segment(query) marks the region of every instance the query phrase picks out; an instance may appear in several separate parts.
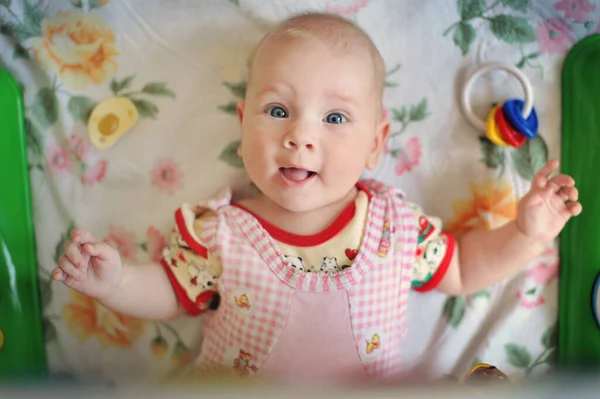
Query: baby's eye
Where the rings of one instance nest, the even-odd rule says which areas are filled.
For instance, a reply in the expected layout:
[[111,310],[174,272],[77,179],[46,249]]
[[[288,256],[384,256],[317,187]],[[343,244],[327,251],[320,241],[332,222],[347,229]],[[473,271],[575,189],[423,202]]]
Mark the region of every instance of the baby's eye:
[[342,114],[338,113],[331,113],[327,115],[326,119],[325,119],[327,123],[336,124],[340,124],[346,122],[347,122],[347,120]]
[[272,106],[267,109],[267,113],[271,116],[275,118],[287,118],[288,116],[286,110],[279,106]]

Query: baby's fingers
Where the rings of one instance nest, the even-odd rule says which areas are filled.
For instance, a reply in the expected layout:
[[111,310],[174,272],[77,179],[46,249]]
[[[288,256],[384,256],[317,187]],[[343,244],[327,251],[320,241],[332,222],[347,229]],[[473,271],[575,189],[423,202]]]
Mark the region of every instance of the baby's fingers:
[[578,192],[577,188],[573,187],[561,187],[558,192],[558,194],[563,201],[577,201],[578,199]]
[[548,185],[552,186],[554,188],[555,192],[559,191],[561,188],[566,187],[571,187],[575,186],[575,181],[571,176],[564,174],[560,174],[548,180]]
[[58,258],[58,267],[52,271],[52,279],[56,281],[62,281],[66,285],[70,287],[76,282],[83,278],[84,273],[73,265],[64,255],[63,255]]
[[101,242],[97,242],[95,243],[88,243],[83,246],[83,252],[88,255],[99,259],[105,261],[110,261],[114,259],[115,251],[112,247],[105,243]]
[[80,245],[72,241],[68,241],[65,245],[65,252],[64,254],[69,261],[73,264],[81,268],[85,267],[89,261],[89,255],[82,253]]
[[68,275],[65,273],[59,268],[54,268],[56,269],[53,269],[51,277],[53,281],[64,281],[67,279]]
[[578,216],[582,211],[582,205],[578,202],[570,202],[565,206],[566,212],[567,212],[569,216]]
[[59,268],[55,268],[52,272],[52,280],[56,281],[60,281],[64,283],[65,285],[70,286],[76,281],[75,279],[67,274]]
[[58,266],[60,270],[68,276],[72,277],[78,280],[82,278],[84,274],[84,272],[70,261],[67,257],[63,255],[58,258]]
[[536,188],[541,189],[545,188],[547,184],[551,174],[558,168],[559,164],[558,160],[551,160],[543,167],[538,171],[533,180],[532,186]]
[[81,228],[75,228],[71,233],[71,237],[73,241],[79,244],[83,244],[93,242],[95,242],[95,239],[89,231]]

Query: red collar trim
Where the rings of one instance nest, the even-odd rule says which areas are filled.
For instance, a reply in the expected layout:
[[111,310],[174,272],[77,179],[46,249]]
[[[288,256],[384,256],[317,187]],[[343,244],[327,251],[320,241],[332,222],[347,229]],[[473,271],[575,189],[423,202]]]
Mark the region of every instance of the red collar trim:
[[[237,203],[233,203],[232,206],[235,206],[251,214],[274,239],[285,244],[303,247],[307,247],[316,246],[324,243],[336,236],[348,225],[355,215],[356,211],[356,204],[353,200],[330,225],[320,232],[312,235],[300,235],[289,232],[278,227],[250,211],[245,207]],[[372,195],[368,189],[360,182],[355,185],[359,190],[365,192],[370,200]]]

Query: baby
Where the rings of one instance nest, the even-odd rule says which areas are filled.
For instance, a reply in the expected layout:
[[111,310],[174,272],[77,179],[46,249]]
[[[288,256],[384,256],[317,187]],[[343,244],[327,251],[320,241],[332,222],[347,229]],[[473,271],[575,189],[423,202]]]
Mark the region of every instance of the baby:
[[582,211],[573,179],[566,175],[550,176],[558,167],[558,161],[551,161],[536,174],[530,191],[519,201],[517,219],[495,230],[475,230],[457,238],[443,230],[440,219],[425,214],[421,208],[407,201],[399,190],[375,181],[360,181],[364,169],[376,169],[390,131],[390,123],[383,113],[384,64],[369,36],[351,22],[336,16],[314,13],[295,16],[280,24],[261,41],[252,59],[246,97],[236,107],[242,130],[239,153],[249,176],[260,192],[240,199],[229,192],[197,205],[183,204],[175,213],[173,235],[160,265],[123,265],[118,252],[83,229],[74,229],[52,278],[93,298],[114,311],[144,319],[174,318],[184,311],[192,315],[205,315],[203,344],[194,367],[198,373],[230,373],[241,377],[257,375],[281,381],[339,382],[397,378],[401,370],[409,292],[437,290],[452,295],[466,295],[491,286],[523,269],[558,235],[568,220]]

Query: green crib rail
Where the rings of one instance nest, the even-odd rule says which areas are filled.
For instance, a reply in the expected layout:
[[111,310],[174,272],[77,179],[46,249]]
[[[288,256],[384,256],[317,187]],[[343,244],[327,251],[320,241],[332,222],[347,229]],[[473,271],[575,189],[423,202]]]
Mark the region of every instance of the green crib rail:
[[561,261],[559,287],[558,358],[561,369],[590,369],[597,370],[600,366],[600,330],[597,325],[592,310],[594,280],[600,269],[600,35],[594,35],[586,38],[576,44],[567,55],[562,73],[562,170],[574,177],[578,185],[580,201],[583,207],[583,214],[568,222],[560,237],[560,255]]
[[6,70],[0,69],[0,272],[0,379],[5,380],[42,378],[46,371],[45,347],[43,338],[42,317],[38,286],[38,269],[32,212],[24,119],[24,111],[22,95],[16,83]]

